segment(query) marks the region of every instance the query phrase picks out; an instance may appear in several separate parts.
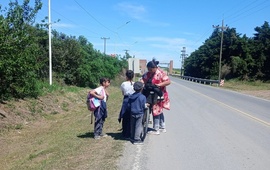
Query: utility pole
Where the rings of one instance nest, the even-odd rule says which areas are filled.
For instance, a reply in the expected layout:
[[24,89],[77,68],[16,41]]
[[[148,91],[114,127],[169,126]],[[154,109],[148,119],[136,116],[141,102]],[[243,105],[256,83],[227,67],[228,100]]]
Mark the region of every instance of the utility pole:
[[182,54],[181,55],[181,74],[179,75],[183,76],[183,67],[184,61],[187,55],[186,52],[186,47],[183,47],[183,50],[181,50]]
[[50,5],[50,0],[48,0],[48,28],[49,44],[49,84],[52,85],[52,59],[51,44],[51,20]]
[[222,20],[222,26],[220,27],[219,25],[215,26],[213,24],[213,28],[216,28],[221,29],[221,44],[220,42],[221,46],[220,44],[220,49],[219,64],[219,74],[218,81],[219,79],[219,84],[220,86],[221,76],[221,62],[222,56],[223,42],[223,32],[228,28],[224,26],[224,20]]
[[104,39],[104,54],[106,54],[106,40],[111,38],[107,37],[109,38],[101,37],[101,39]]
[[125,58],[128,59],[127,56],[129,50],[125,49],[122,51],[125,51]]
[[125,51],[125,55],[129,50],[125,49],[126,50],[122,50]]

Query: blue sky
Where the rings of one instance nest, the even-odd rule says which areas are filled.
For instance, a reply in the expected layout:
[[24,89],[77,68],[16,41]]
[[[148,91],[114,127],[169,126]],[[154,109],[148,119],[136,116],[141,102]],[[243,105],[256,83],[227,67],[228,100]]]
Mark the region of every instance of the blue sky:
[[[186,46],[186,54],[188,55],[201,46],[206,39],[210,36],[213,31],[213,25],[221,25],[224,18],[224,24],[231,28],[236,28],[237,33],[244,34],[251,38],[255,32],[253,28],[263,25],[264,21],[270,22],[270,0],[194,0],[181,1],[179,0],[141,0],[132,1],[118,0],[51,0],[51,22],[59,20],[61,21],[52,24],[52,28],[60,32],[77,37],[81,35],[87,38],[89,42],[93,44],[94,48],[104,53],[104,41],[101,37],[110,38],[106,40],[106,54],[120,54],[123,56],[127,49],[129,54],[137,58],[150,60],[154,57],[161,62],[166,63],[173,59],[174,63],[174,68],[180,68],[181,64],[180,57],[182,48]],[[48,0],[44,0],[42,9],[37,16],[37,22],[48,15]],[[2,0],[2,5],[7,7],[9,0]],[[29,1],[34,2],[34,0]]]

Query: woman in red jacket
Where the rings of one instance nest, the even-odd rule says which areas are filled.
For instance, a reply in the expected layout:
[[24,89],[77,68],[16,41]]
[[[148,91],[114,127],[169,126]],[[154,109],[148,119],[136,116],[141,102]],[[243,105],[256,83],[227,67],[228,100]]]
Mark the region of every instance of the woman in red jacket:
[[153,60],[147,63],[148,72],[147,72],[142,76],[142,80],[146,87],[149,82],[153,84],[151,85],[154,86],[158,88],[162,91],[164,99],[164,100],[158,102],[154,104],[153,105],[152,109],[153,121],[153,125],[154,131],[150,131],[147,133],[151,134],[155,134],[159,136],[160,132],[166,132],[165,125],[165,121],[164,117],[163,110],[164,109],[170,110],[170,101],[167,90],[166,91],[166,86],[170,85],[171,81],[167,75],[163,70],[158,67],[159,62],[154,59]]

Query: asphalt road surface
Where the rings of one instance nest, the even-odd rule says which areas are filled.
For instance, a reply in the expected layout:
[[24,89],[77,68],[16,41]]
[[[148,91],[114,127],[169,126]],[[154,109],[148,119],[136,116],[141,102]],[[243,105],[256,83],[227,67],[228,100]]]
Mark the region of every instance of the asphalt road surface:
[[144,145],[134,145],[129,142],[126,143],[125,150],[119,162],[119,169],[122,170],[247,170],[270,170],[270,101],[226,90],[219,88],[187,81],[175,77],[171,77],[172,82],[168,89],[171,102],[171,111],[164,110],[167,132],[159,135],[147,135]]

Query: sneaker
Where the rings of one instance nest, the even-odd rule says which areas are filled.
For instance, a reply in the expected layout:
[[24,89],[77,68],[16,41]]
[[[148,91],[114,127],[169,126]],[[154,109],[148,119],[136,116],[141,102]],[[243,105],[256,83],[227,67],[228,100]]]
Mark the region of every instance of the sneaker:
[[139,140],[140,141],[134,141],[133,144],[136,145],[143,145],[143,142]]
[[100,137],[107,137],[109,135],[105,134],[101,134]]
[[100,139],[100,136],[94,136],[94,139]]
[[148,134],[159,135],[160,135],[160,131],[158,130],[156,131],[149,131]]
[[159,129],[160,131],[161,132],[166,133],[166,129],[164,127],[163,129]]

